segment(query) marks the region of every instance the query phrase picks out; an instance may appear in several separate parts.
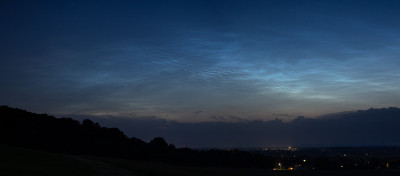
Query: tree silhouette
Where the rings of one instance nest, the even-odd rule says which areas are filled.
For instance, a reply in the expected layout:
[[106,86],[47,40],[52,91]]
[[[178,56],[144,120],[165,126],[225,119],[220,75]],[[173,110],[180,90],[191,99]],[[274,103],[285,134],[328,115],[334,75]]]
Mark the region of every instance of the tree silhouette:
[[152,140],[151,140],[149,144],[154,147],[157,148],[161,148],[163,149],[168,147],[168,143],[161,137],[157,137],[155,138]]

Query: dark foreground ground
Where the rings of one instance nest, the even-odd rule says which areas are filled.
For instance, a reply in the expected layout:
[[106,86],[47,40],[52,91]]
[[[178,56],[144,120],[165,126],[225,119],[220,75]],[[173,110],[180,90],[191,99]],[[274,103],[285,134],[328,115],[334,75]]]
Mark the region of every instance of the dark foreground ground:
[[75,156],[53,153],[0,145],[0,176],[54,176],[52,175],[65,176],[69,175],[78,176],[103,176],[107,175],[118,176],[187,176],[267,176],[336,176],[351,176],[355,175],[372,176],[395,176],[400,175],[400,170],[352,170],[312,171],[275,171],[268,169],[245,169],[223,168],[190,167],[173,165],[162,163],[148,162],[129,160],[90,157],[84,156]]

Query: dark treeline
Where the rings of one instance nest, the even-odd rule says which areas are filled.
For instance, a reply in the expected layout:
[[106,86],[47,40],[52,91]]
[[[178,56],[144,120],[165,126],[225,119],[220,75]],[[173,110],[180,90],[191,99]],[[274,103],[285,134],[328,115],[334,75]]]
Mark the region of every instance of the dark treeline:
[[10,145],[48,151],[55,152],[78,155],[87,155],[103,157],[112,157],[130,159],[165,162],[190,165],[205,166],[230,167],[255,167],[272,168],[274,165],[274,158],[253,153],[235,150],[221,150],[213,149],[204,151],[194,150],[186,148],[175,148],[175,146],[166,142],[163,138],[157,137],[148,143],[133,137],[129,138],[121,131],[117,128],[111,128],[103,127],[97,123],[87,119],[81,122],[68,118],[57,118],[44,114],[37,114],[5,106],[0,106],[0,143]]

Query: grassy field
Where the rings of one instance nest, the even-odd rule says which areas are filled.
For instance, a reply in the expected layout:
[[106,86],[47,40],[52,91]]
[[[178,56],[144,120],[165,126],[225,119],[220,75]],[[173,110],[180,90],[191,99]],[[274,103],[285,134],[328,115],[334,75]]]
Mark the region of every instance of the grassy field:
[[370,170],[358,171],[353,170],[333,171],[273,171],[270,169],[244,169],[222,168],[189,167],[160,163],[117,159],[88,157],[86,156],[82,157],[53,153],[0,145],[0,176],[56,176],[103,176],[107,175],[114,176],[338,176],[336,175],[345,176],[361,175],[366,176],[396,176],[400,175],[400,170]]
[[2,145],[0,145],[0,176],[72,176],[101,176],[112,175],[119,176],[138,175],[131,171],[116,167],[115,166],[98,161],[85,159],[81,157],[66,155],[55,153],[45,152]]
[[301,170],[293,171],[284,170],[280,171],[274,171],[271,169],[249,169],[227,168],[214,168],[194,167],[190,167],[180,166],[162,163],[147,162],[139,161],[126,160],[114,159],[101,159],[97,158],[97,160],[111,164],[125,169],[134,171],[142,175],[151,176],[352,176],[356,175],[369,176],[400,176],[400,170],[342,170],[320,171],[299,171]]

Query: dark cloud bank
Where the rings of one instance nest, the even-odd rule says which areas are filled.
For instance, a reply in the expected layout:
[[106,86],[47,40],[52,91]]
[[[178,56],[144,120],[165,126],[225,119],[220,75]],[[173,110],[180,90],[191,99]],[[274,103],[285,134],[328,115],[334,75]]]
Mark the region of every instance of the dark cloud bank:
[[[316,146],[371,146],[394,145],[400,145],[400,108],[384,108],[382,109],[371,109],[340,113],[328,115],[317,118],[312,118],[298,117],[294,120],[286,123],[278,119],[270,121],[214,122],[192,123],[183,123],[153,118],[132,119],[111,117],[107,118],[91,117],[89,118],[100,123],[105,126],[118,127],[128,135],[140,138],[145,140],[149,140],[157,136],[163,137],[170,143],[176,144],[178,148],[179,146],[195,147],[246,147],[277,146],[286,146],[290,145],[307,147]],[[80,119],[85,117],[75,117]]]

